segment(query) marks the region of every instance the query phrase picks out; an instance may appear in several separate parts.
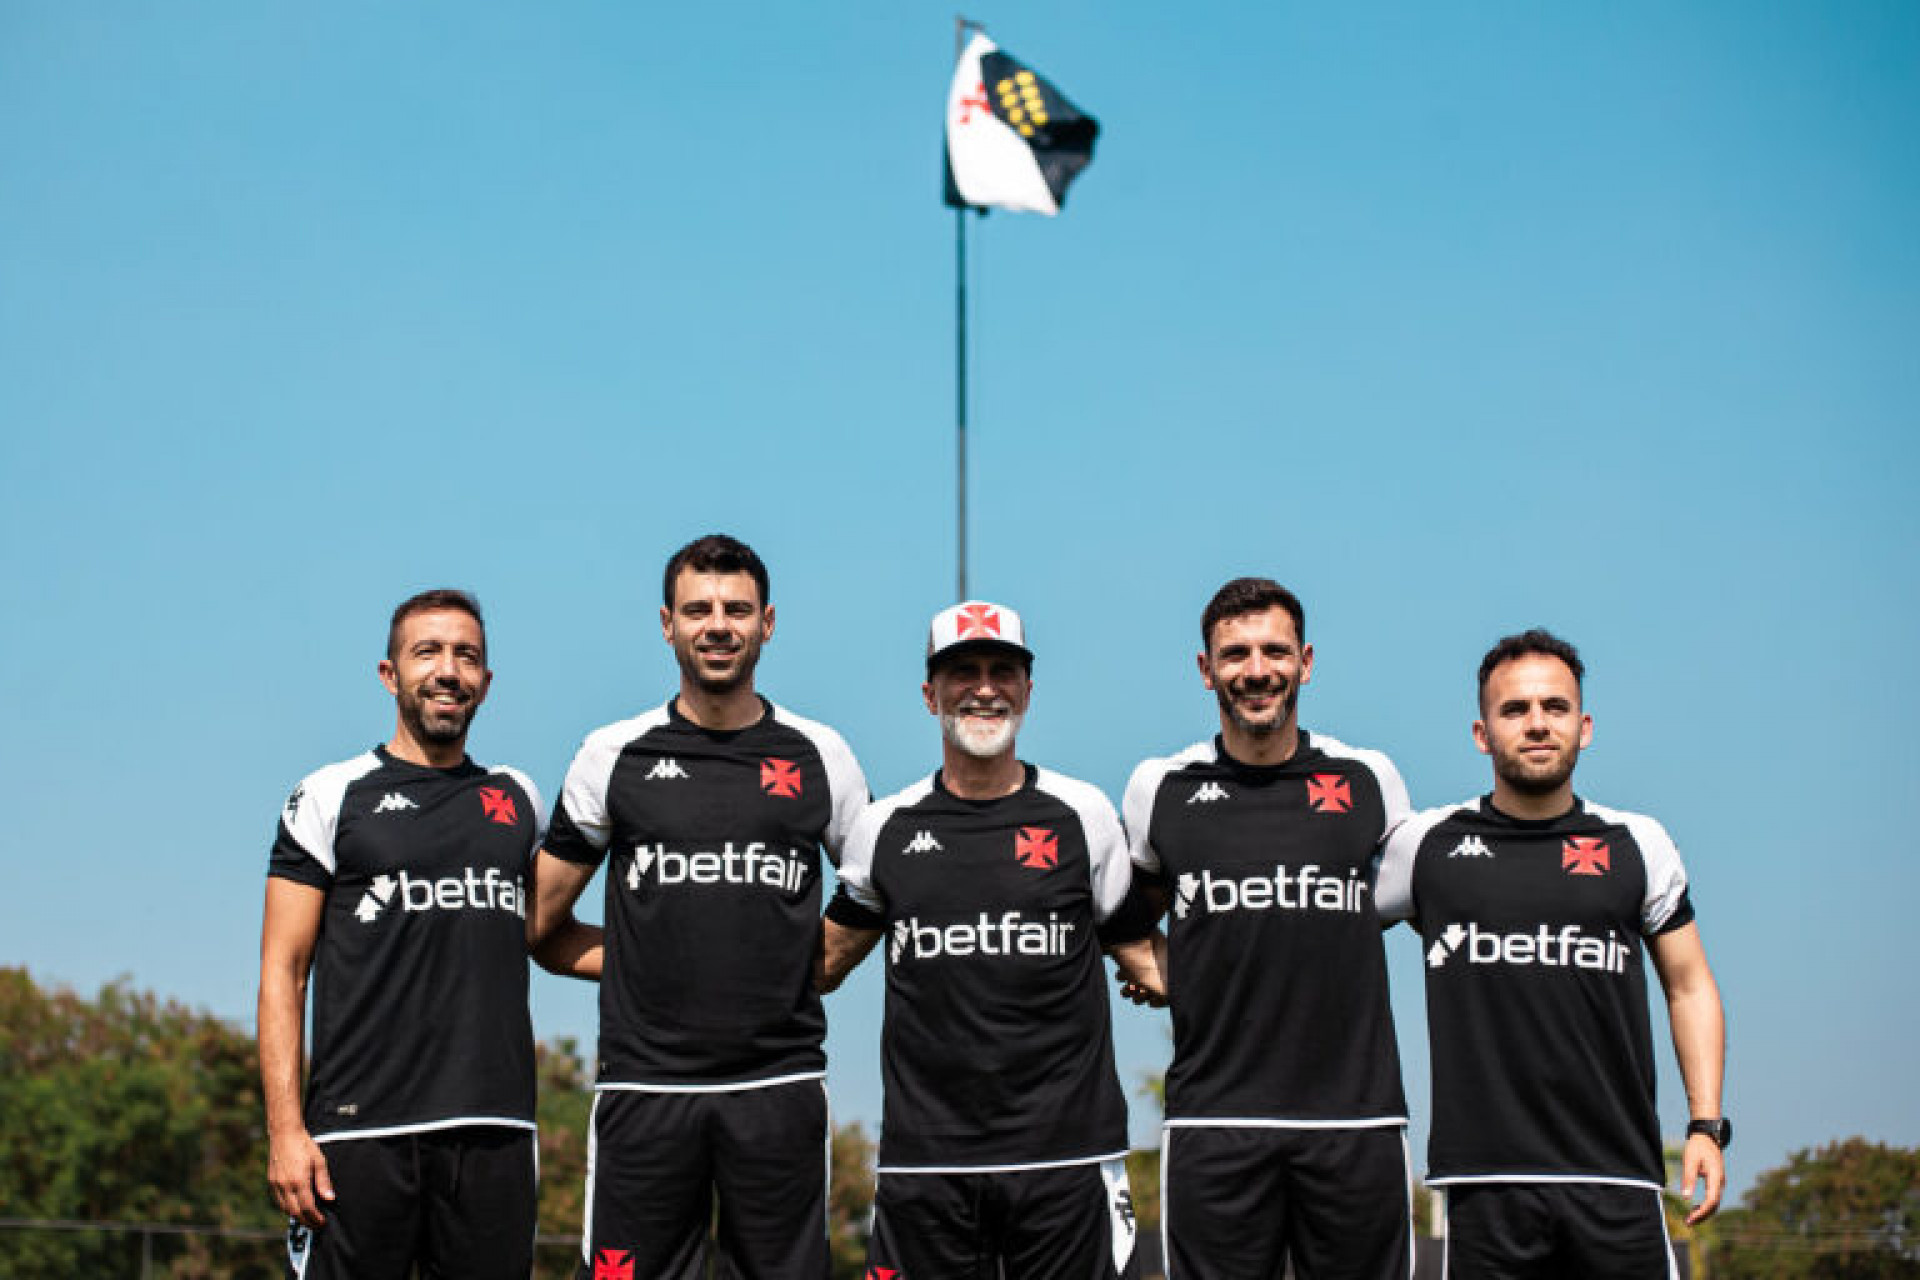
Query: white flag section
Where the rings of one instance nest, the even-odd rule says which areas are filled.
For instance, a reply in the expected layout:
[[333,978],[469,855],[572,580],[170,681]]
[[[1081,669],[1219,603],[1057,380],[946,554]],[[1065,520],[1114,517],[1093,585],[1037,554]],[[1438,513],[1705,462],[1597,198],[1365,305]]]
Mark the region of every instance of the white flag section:
[[949,92],[946,127],[949,171],[955,191],[965,205],[1056,215],[1061,207],[1029,142],[992,111],[981,60],[998,47],[983,34],[976,32],[959,59]]

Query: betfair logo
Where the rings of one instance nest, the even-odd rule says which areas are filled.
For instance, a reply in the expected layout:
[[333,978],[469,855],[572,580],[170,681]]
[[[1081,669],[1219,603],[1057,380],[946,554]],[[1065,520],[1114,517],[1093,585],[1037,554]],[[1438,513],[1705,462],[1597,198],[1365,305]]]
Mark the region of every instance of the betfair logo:
[[1032,71],[1022,69],[1012,76],[1000,79],[995,86],[1001,112],[1007,121],[1024,138],[1032,138],[1037,130],[1047,125],[1049,117],[1037,78]]
[[890,960],[896,964],[907,958],[923,960],[945,957],[998,956],[1057,957],[1067,955],[1076,926],[1049,912],[1046,921],[1028,920],[1020,910],[1009,910],[996,917],[982,911],[977,918],[943,925],[922,925],[916,917],[896,922],[889,950]]
[[468,866],[463,874],[437,878],[413,877],[403,870],[397,876],[384,874],[375,877],[352,914],[363,924],[370,924],[397,900],[405,915],[441,910],[487,909],[507,911],[525,917],[525,893],[521,878],[506,880],[497,868],[488,867],[483,874]]
[[1211,916],[1239,911],[1302,910],[1360,913],[1369,886],[1357,870],[1350,868],[1343,879],[1325,875],[1317,865],[1309,864],[1294,872],[1279,864],[1271,874],[1246,877],[1216,876],[1209,871],[1182,874],[1176,883],[1175,916],[1181,920],[1198,907]]
[[1604,939],[1586,933],[1577,925],[1565,925],[1556,930],[1544,923],[1533,931],[1504,932],[1456,923],[1448,926],[1427,950],[1427,965],[1439,969],[1455,956],[1464,956],[1470,965],[1502,964],[1527,967],[1568,968],[1624,974],[1634,951],[1610,929]]
[[764,842],[754,841],[738,848],[729,840],[717,851],[674,852],[663,844],[636,845],[626,879],[628,888],[638,893],[650,874],[655,884],[664,887],[683,885],[755,885],[773,888],[789,894],[798,893],[804,884],[810,861],[797,850],[770,851]]

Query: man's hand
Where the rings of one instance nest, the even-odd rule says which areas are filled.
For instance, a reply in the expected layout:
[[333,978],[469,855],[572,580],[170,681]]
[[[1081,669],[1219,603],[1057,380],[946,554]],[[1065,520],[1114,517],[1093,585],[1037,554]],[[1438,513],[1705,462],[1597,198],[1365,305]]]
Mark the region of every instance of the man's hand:
[[1697,1182],[1703,1182],[1704,1190],[1701,1202],[1689,1212],[1685,1220],[1689,1226],[1705,1221],[1716,1212],[1721,1202],[1725,1181],[1724,1153],[1711,1137],[1699,1133],[1688,1137],[1683,1152],[1682,1177],[1682,1191],[1691,1201]]
[[322,1227],[326,1219],[320,1208],[320,1200],[332,1201],[335,1197],[326,1160],[320,1147],[305,1129],[293,1133],[270,1137],[269,1180],[275,1202],[288,1216],[311,1228]]
[[1152,936],[1134,942],[1116,945],[1107,949],[1117,965],[1116,977],[1122,997],[1138,1005],[1163,1009],[1168,1003],[1165,975],[1166,938],[1157,930]]

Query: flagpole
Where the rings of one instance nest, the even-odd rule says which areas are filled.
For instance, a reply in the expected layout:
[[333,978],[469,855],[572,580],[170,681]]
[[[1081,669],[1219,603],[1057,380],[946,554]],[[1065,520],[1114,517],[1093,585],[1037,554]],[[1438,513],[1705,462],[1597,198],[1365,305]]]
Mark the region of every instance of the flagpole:
[[955,209],[956,230],[956,400],[957,600],[968,600],[967,523],[967,355],[965,209]]
[[[967,439],[967,325],[966,302],[966,208],[958,205],[954,211],[956,235],[956,532],[956,600],[968,600]],[[975,25],[963,16],[956,15],[955,62],[964,54],[968,27]]]

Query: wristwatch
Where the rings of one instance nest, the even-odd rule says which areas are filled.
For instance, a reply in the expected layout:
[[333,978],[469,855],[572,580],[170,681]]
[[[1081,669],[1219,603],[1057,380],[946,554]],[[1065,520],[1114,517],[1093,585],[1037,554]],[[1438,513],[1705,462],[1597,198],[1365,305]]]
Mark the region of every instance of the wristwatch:
[[1725,1149],[1731,1142],[1733,1130],[1731,1120],[1724,1116],[1714,1118],[1698,1118],[1690,1121],[1686,1130],[1688,1136],[1703,1135],[1712,1139],[1721,1149]]

